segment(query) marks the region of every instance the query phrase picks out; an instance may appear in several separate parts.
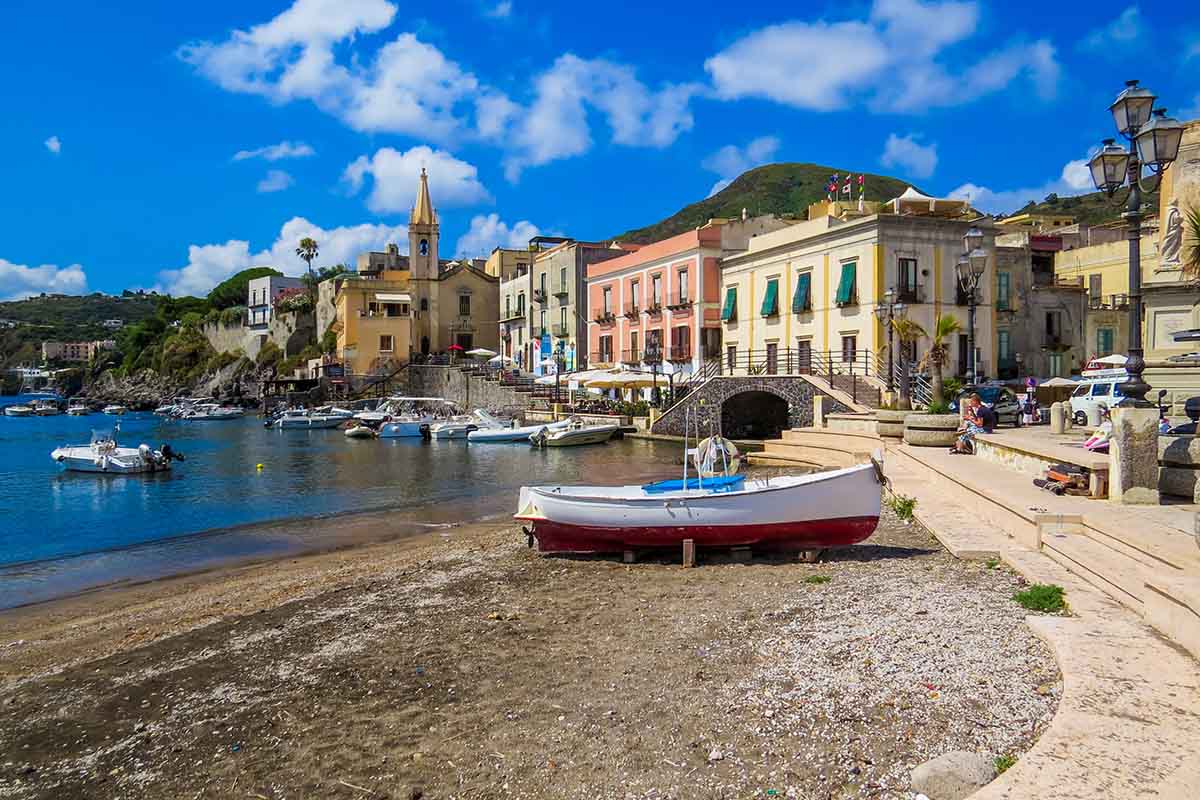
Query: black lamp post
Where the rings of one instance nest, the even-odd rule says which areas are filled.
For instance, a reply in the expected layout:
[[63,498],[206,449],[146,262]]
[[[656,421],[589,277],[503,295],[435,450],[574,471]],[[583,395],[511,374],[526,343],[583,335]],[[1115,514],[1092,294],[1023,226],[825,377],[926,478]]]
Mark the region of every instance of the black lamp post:
[[874,313],[887,328],[888,351],[887,380],[886,384],[889,392],[895,392],[894,341],[894,319],[902,319],[906,315],[907,309],[904,304],[896,301],[897,294],[894,288],[889,288],[884,294],[884,301],[875,306]]
[[563,343],[560,339],[557,344],[553,355],[555,367],[555,383],[554,404],[557,405],[561,402],[560,395],[560,376],[565,364],[565,360],[563,350]]
[[656,406],[660,406],[660,397],[657,385],[657,370],[662,358],[661,344],[657,339],[651,338],[646,344],[643,359],[651,368],[653,388],[652,389],[652,401]]
[[[1117,145],[1113,139],[1105,139],[1101,148],[1088,162],[1095,186],[1112,198],[1126,184],[1129,188],[1122,217],[1128,222],[1129,338],[1127,369],[1129,377],[1122,387],[1124,398],[1119,405],[1146,408],[1154,407],[1145,397],[1150,387],[1143,381],[1142,307],[1140,243],[1143,214],[1141,208],[1143,191],[1155,191],[1161,180],[1161,174],[1177,157],[1184,126],[1176,120],[1165,116],[1165,109],[1153,109],[1157,97],[1149,90],[1139,86],[1137,80],[1129,80],[1110,108],[1118,133],[1130,143],[1128,147]],[[1153,188],[1142,188],[1142,172],[1147,168],[1153,176]]]
[[974,385],[978,380],[975,335],[976,308],[978,304],[978,287],[986,269],[987,261],[987,254],[982,247],[985,234],[973,225],[963,237],[965,253],[958,259],[956,267],[958,282],[963,292],[967,295],[968,309],[968,344],[967,381],[969,385]]

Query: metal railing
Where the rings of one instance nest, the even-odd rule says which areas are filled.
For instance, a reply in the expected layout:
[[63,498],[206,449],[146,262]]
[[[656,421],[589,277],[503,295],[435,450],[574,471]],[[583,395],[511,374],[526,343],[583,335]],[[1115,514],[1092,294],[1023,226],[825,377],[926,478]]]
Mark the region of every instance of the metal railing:
[[621,362],[625,364],[637,364],[641,363],[642,357],[642,351],[639,349],[622,350],[622,355]]
[[1089,310],[1116,310],[1128,308],[1128,294],[1115,294],[1106,296],[1094,295],[1089,295],[1088,300],[1088,304]]
[[668,299],[667,307],[672,310],[685,308],[692,305],[693,301],[688,293],[675,292]]
[[896,302],[900,302],[914,304],[919,304],[924,302],[924,287],[919,283],[911,285],[902,285],[897,288]]
[[641,313],[641,307],[636,303],[625,304],[623,315],[629,319],[637,319]]
[[668,348],[667,353],[667,357],[668,361],[677,362],[682,362],[691,361],[692,357],[692,349],[690,345],[673,345]]
[[557,323],[553,325],[552,332],[553,336],[559,338],[566,338],[570,336],[570,326],[565,324]]
[[611,365],[615,363],[614,358],[614,352],[609,350],[596,351],[591,353],[590,366]]
[[613,311],[609,310],[607,311],[599,311],[594,317],[594,322],[602,324],[610,324],[616,322],[616,316]]

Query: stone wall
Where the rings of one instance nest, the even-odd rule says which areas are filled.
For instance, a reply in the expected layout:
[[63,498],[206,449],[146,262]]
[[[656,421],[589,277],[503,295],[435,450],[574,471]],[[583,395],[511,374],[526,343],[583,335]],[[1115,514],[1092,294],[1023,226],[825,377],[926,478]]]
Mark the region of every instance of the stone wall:
[[240,323],[229,325],[218,321],[205,323],[201,327],[201,331],[210,344],[217,353],[234,352],[240,349],[251,359],[255,358],[261,345],[260,337],[250,335],[251,331]]
[[481,407],[496,413],[513,416],[523,412],[530,404],[530,395],[516,392],[510,388],[477,376],[470,376],[456,367],[419,365],[410,365],[405,371],[407,379],[407,394],[416,397],[441,397],[452,401],[465,411]]
[[266,328],[253,329],[240,324],[229,325],[219,322],[202,324],[201,331],[217,353],[241,351],[249,358],[254,360],[267,340],[274,341],[287,356],[298,355],[313,339],[316,323],[313,313],[294,314],[289,313],[275,316]]
[[[826,394],[802,376],[747,376],[743,377],[715,377],[671,408],[653,424],[652,432],[661,435],[683,436],[685,419],[698,421],[700,431],[716,430],[720,424],[722,407],[725,401],[740,393],[756,391],[770,393],[788,402],[788,423],[791,428],[810,427],[813,423],[813,398],[819,394]],[[847,413],[852,411],[836,398],[828,397],[826,413]],[[694,427],[687,435],[695,435]]]

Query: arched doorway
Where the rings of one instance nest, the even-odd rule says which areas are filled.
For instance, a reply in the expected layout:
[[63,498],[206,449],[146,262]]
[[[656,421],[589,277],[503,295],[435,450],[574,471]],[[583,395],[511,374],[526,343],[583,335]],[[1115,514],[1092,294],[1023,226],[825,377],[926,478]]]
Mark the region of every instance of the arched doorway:
[[733,395],[724,401],[721,412],[722,432],[725,437],[733,439],[764,439],[779,438],[783,430],[789,428],[788,402],[775,394],[762,391],[747,391]]

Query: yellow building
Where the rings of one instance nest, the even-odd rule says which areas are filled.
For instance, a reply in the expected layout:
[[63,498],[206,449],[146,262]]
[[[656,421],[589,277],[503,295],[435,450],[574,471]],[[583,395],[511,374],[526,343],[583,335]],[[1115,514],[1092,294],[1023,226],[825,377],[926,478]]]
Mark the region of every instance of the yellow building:
[[480,347],[498,350],[499,278],[488,274],[484,260],[443,260],[439,258],[440,223],[430,197],[427,176],[423,168],[408,227],[409,253],[403,256],[396,244],[388,244],[384,251],[359,254],[356,274],[337,279],[334,303],[336,318],[331,327],[337,334],[337,346],[347,371],[353,374],[379,374],[393,370],[413,358],[445,353],[455,344],[464,351]]
[[1075,219],[1072,215],[1058,214],[1043,214],[1021,213],[999,220],[996,224],[1001,228],[1001,232],[1006,233],[1022,230],[1045,231],[1075,225]]
[[[957,284],[955,265],[963,250],[963,238],[974,216],[966,203],[925,197],[911,190],[882,207],[880,213],[854,218],[820,217],[751,238],[748,251],[722,260],[723,355],[727,374],[750,368],[772,371],[824,371],[831,359],[840,371],[878,371],[886,377],[887,332],[873,311],[890,287],[908,308],[908,317],[931,332],[936,314],[950,314],[962,322],[964,333],[950,343],[951,359],[946,374],[966,373],[969,353],[966,333],[968,310]],[[989,254],[987,273],[981,282],[976,324],[978,370],[981,375],[995,375],[994,340],[995,323],[992,282],[995,264],[992,226],[975,220],[985,235],[984,245]],[[909,355],[910,361],[919,360],[930,346],[925,339]],[[897,363],[900,344],[895,342]]]

